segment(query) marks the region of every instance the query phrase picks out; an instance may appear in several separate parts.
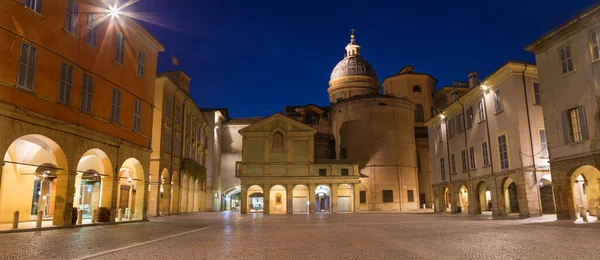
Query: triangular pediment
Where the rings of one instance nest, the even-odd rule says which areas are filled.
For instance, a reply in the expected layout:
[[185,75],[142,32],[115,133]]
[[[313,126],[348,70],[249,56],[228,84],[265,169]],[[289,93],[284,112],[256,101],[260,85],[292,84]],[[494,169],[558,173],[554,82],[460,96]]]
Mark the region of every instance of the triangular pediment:
[[273,129],[281,129],[285,131],[302,131],[315,133],[318,131],[313,128],[299,122],[291,118],[279,113],[273,115],[253,124],[246,127],[238,131],[243,135],[244,133],[253,132],[261,132],[270,131]]

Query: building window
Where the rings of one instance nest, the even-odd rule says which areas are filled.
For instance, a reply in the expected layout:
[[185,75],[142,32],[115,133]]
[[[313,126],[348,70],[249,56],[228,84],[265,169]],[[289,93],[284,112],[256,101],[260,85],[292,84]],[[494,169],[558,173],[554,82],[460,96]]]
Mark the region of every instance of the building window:
[[563,129],[565,144],[582,141],[588,139],[588,133],[584,106],[581,106],[562,112]]
[[340,159],[347,159],[346,148],[341,148],[340,151]]
[[383,190],[382,193],[383,197],[383,201],[384,203],[389,202],[394,202],[393,197],[393,190]]
[[366,199],[367,195],[366,197],[366,191],[360,191],[359,194],[359,199],[361,204],[365,204],[367,200]]
[[447,125],[447,129],[449,137],[450,138],[452,138],[455,134],[454,120],[453,119],[449,119]]
[[71,103],[72,89],[73,71],[73,67],[63,62],[61,65],[59,85],[59,89],[58,90],[59,92],[58,101],[64,104],[70,105]]
[[26,0],[25,2],[25,6],[38,13],[41,13],[42,11],[42,0]]
[[458,133],[463,133],[464,131],[464,120],[462,112],[461,114],[456,115],[456,120]]
[[508,170],[509,168],[509,164],[508,153],[506,135],[504,134],[499,136],[498,137],[498,143],[500,159],[500,165],[502,170]]
[[499,89],[494,92],[494,96],[495,108],[496,113],[499,113],[503,111],[503,107],[501,93],[500,89]]
[[124,35],[119,32],[117,32],[116,35],[116,41],[115,60],[116,62],[122,65],[124,65],[124,61],[125,43],[126,39],[125,39]]
[[180,123],[181,121],[181,107],[180,105],[176,105],[175,114],[175,119],[176,123]]
[[549,158],[548,144],[547,142],[545,129],[539,129],[539,134],[541,150],[541,158]]
[[341,97],[340,97],[336,99],[336,103],[342,102],[344,99]]
[[462,172],[467,171],[467,154],[465,150],[462,150],[461,152]]
[[83,80],[82,85],[80,110],[84,112],[91,113],[92,98],[93,88],[93,79],[90,75],[86,74],[83,74]]
[[560,49],[560,56],[563,74],[565,74],[573,71],[574,70],[572,60],[571,51],[571,47],[570,45],[566,45]]
[[483,164],[484,166],[488,166],[490,164],[489,161],[488,145],[487,142],[483,142],[481,146],[482,146],[482,150]]
[[137,76],[141,78],[145,77],[144,76],[145,56],[145,54],[143,51],[139,50],[138,53],[138,58],[136,76]]
[[471,169],[475,169],[476,168],[475,159],[475,152],[474,147],[470,147],[469,149],[469,153],[470,165]]
[[420,86],[416,85],[414,86],[413,87],[413,92],[422,92],[422,90]]
[[172,101],[170,97],[166,97],[165,113],[167,116],[167,117],[171,118],[171,113]]
[[319,169],[319,176],[326,176],[326,174],[327,170],[325,169]]
[[73,0],[69,0],[68,2],[67,13],[65,18],[65,22],[64,29],[69,32],[75,35],[77,35],[78,30],[79,8],[79,3],[78,3]]
[[166,129],[165,131],[164,150],[165,153],[170,154],[171,152],[171,131],[170,129]]
[[141,102],[138,100],[134,100],[134,104],[133,123],[133,130],[138,131],[140,131],[141,113]]
[[445,163],[444,158],[440,158],[440,166],[441,178],[442,182],[445,182],[446,181],[445,168]]
[[275,151],[283,151],[284,149],[284,136],[281,132],[277,131],[278,132],[273,133],[272,138],[272,150]]
[[539,84],[538,82],[533,82],[534,101],[534,104],[537,105],[541,105],[541,97],[540,93]]
[[592,48],[592,55],[593,61],[600,59],[600,52],[599,48],[600,44],[600,30],[599,30],[592,32],[590,35],[591,44]]
[[181,134],[177,132],[176,132],[174,136],[174,153],[176,157],[181,157]]
[[348,176],[349,174],[349,170],[347,168],[343,168],[342,170],[341,168],[341,176]]
[[415,108],[414,115],[415,113],[415,121],[418,122],[424,122],[424,111],[422,105],[418,104],[417,104]]
[[451,154],[450,158],[451,162],[450,161],[451,165],[451,174],[456,174],[455,158],[455,154]]
[[438,143],[439,142],[443,142],[443,137],[442,128],[440,124],[437,128]]
[[34,47],[22,41],[21,48],[20,59],[19,64],[18,75],[17,86],[30,90],[33,90],[34,84],[34,78],[36,67],[37,49]]
[[414,202],[414,190],[407,190],[407,196],[408,202]]
[[120,121],[120,108],[121,94],[120,90],[113,88],[112,93],[111,113],[111,122],[115,123],[119,123]]
[[481,122],[485,120],[485,114],[483,100],[479,100],[478,103],[478,114],[479,122]]
[[468,107],[466,111],[466,122],[467,126],[466,129],[468,129],[472,128],[473,122],[473,107]]
[[87,22],[86,43],[91,46],[96,47],[97,47],[97,41],[98,31],[97,33],[98,18],[96,15],[92,14],[88,14]]

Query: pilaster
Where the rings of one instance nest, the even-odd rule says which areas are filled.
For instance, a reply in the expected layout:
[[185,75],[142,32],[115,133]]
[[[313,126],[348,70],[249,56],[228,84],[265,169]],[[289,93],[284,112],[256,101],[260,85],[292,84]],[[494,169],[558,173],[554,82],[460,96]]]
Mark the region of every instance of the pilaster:
[[248,197],[248,188],[247,186],[242,184],[241,187],[241,200],[240,213],[243,214],[247,214],[248,200],[247,195]]
[[270,193],[271,185],[269,185],[265,184],[264,186],[263,184],[263,214],[270,214]]
[[293,191],[294,185],[292,184],[288,184],[286,188],[286,208],[287,214],[293,214]]
[[309,212],[311,213],[315,213],[316,211],[315,193],[316,185],[314,184],[309,184],[309,201],[310,203],[309,208]]
[[332,205],[331,212],[334,213],[338,213],[338,202],[337,189],[337,185],[336,183],[332,183],[331,186],[331,195]]
[[360,210],[360,185],[358,184],[354,184],[353,187],[354,196],[353,197],[353,212],[359,212]]
[[75,179],[75,175],[69,175],[65,170],[61,170],[57,172],[56,190],[53,223],[53,225],[64,226],[71,226],[73,202],[74,199],[75,187],[74,183]]

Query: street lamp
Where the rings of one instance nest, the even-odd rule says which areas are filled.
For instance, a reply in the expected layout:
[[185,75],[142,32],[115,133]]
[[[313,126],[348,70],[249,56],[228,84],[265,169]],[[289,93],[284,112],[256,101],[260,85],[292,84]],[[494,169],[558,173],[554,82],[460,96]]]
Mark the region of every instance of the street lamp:
[[115,4],[115,6],[109,6],[109,14],[111,17],[112,18],[116,18],[118,19],[120,13],[119,9],[118,9]]

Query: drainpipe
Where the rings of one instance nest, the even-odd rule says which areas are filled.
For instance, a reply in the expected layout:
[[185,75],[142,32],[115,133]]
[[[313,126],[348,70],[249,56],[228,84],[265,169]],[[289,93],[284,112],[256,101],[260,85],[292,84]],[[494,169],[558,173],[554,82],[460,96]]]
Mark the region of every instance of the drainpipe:
[[538,204],[540,211],[540,215],[544,215],[542,213],[541,200],[541,196],[539,186],[537,183],[538,182],[537,173],[537,169],[535,161],[535,155],[533,145],[533,141],[530,116],[527,90],[525,78],[525,73],[528,67],[528,64],[524,62],[525,67],[522,72],[522,82],[524,91],[525,103],[526,113],[527,117],[528,129],[531,153],[532,162],[534,178],[535,178],[535,182],[538,189]]
[[469,154],[467,137],[466,120],[464,104],[460,102],[460,99],[457,99],[457,101],[461,106],[462,110],[463,126],[464,139],[465,147],[465,152],[467,167],[468,180],[472,179],[471,178],[470,173]]

